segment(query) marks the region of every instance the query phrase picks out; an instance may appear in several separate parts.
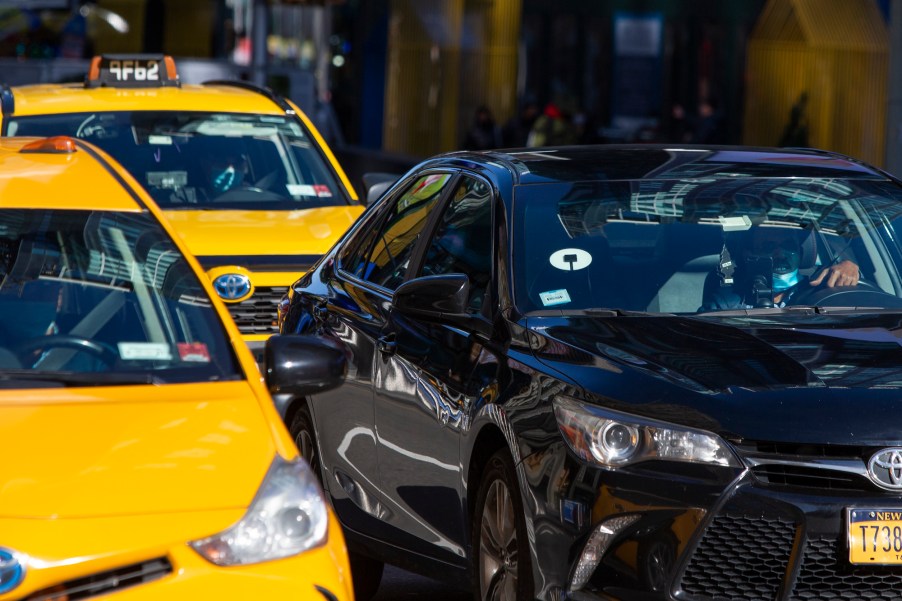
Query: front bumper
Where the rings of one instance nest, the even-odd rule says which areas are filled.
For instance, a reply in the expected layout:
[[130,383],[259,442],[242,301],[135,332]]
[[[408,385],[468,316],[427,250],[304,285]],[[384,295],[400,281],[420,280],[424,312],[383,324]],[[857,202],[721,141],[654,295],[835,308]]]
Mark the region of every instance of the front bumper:
[[[902,511],[900,495],[878,489],[864,478],[836,478],[799,469],[798,474],[752,469],[743,471],[648,463],[629,470],[592,470],[570,458],[560,462],[531,459],[532,465],[561,465],[546,478],[527,473],[527,480],[540,485],[531,489],[532,497],[539,502],[532,518],[536,539],[537,594],[540,599],[620,599],[658,601],[750,601],[773,600],[798,601],[834,601],[838,599],[897,601],[902,597],[902,565],[854,565],[849,561],[847,509],[876,508]],[[639,516],[615,535],[586,581],[575,586],[578,563],[585,557],[592,534],[619,516]],[[568,474],[579,474],[569,481]]]
[[[128,601],[219,599],[283,599],[321,601],[350,601],[353,597],[347,556],[339,523],[330,515],[329,538],[325,545],[290,558],[244,566],[220,567],[210,563],[188,546],[183,537],[170,544],[126,547],[128,527],[135,525],[134,538],[142,538],[150,525],[148,521],[131,518],[107,520],[61,520],[67,522],[84,522],[70,525],[49,524],[55,520],[34,520],[31,528],[20,520],[0,520],[0,532],[4,532],[3,543],[20,553],[25,563],[25,575],[21,585],[0,596],[0,601],[43,599],[58,601],[99,597]],[[85,536],[82,555],[72,549],[78,546],[74,541],[43,539],[44,534],[63,530],[73,535],[81,531]],[[182,524],[168,526],[161,520],[152,530],[158,531],[157,539],[195,529]],[[208,516],[195,516],[192,521],[202,523],[209,521]],[[16,534],[31,534],[36,540],[34,544]],[[106,542],[97,542],[98,533]],[[170,521],[180,521],[179,515]]]

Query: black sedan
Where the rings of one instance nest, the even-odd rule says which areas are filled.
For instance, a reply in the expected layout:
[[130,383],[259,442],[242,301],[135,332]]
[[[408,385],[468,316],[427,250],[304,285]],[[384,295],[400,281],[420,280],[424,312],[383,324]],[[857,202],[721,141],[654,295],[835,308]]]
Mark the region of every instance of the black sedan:
[[345,530],[359,600],[374,594],[384,562],[473,589],[477,599],[896,600],[902,587],[902,184],[884,172],[841,155],[811,150],[642,146],[586,146],[440,155],[424,161],[393,185],[282,300],[281,333],[317,333],[343,345],[350,365],[344,387],[307,398],[276,397],[294,437],[315,468]]

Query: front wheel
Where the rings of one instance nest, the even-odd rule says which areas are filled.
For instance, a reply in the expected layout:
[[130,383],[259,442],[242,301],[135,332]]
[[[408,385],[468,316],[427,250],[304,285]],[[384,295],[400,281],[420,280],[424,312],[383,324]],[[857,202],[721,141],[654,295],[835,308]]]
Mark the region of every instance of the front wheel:
[[[313,421],[308,407],[304,406],[297,412],[292,420],[289,430],[301,454],[308,462],[326,494],[323,484],[323,470],[318,450],[317,439]],[[367,601],[374,597],[380,585],[384,568],[383,562],[371,558],[354,552],[348,551],[355,601]]]
[[487,465],[480,484],[473,524],[474,566],[476,578],[475,601],[513,601],[534,599],[534,591],[530,554],[526,532],[525,517],[513,463],[508,453],[503,449],[492,456]]

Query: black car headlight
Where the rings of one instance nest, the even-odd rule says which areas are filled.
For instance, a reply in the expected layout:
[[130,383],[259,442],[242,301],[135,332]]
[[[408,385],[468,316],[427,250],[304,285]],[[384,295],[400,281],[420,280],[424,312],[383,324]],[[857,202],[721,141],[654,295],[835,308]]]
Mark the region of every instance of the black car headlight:
[[242,519],[226,530],[201,540],[191,541],[190,546],[212,563],[223,566],[258,563],[296,555],[325,543],[327,537],[328,517],[327,508],[316,479],[305,460],[298,458],[292,461],[287,461],[277,456],[251,505]]
[[647,419],[609,410],[562,396],[556,396],[553,403],[558,426],[568,445],[581,459],[611,469],[653,459],[669,461],[700,463],[741,468],[741,464],[724,440],[712,433]]

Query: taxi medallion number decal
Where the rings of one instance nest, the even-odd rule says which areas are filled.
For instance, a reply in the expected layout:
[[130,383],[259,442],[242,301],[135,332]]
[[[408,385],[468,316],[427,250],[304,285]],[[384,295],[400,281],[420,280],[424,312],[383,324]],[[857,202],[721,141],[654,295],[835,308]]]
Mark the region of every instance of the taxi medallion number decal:
[[851,564],[861,564],[902,565],[902,509],[855,508],[847,510],[849,558]]
[[127,60],[109,60],[107,67],[111,77],[120,82],[135,80],[136,81],[145,81],[154,82],[160,80],[160,62],[157,60],[125,59]]

